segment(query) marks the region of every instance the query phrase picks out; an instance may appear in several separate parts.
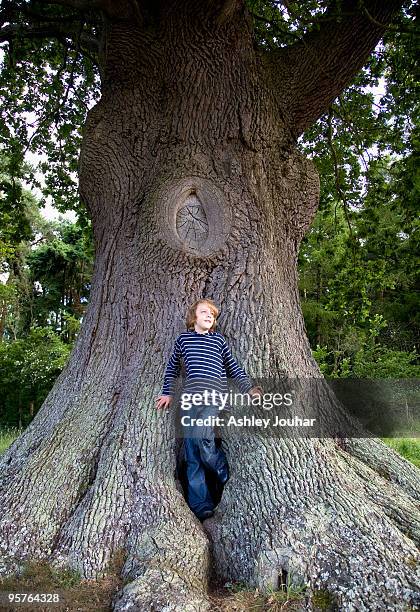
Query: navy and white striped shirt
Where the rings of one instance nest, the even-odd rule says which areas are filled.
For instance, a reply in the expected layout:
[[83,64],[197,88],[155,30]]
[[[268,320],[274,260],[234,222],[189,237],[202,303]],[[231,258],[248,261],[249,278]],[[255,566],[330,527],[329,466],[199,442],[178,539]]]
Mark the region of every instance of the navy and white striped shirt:
[[202,392],[203,388],[212,389],[222,393],[227,393],[227,378],[234,379],[242,393],[246,393],[254,386],[245,372],[234,359],[223,335],[218,332],[199,333],[194,330],[181,333],[176,340],[173,351],[166,368],[161,395],[173,395],[176,378],[179,376],[182,358],[184,362],[186,373],[186,383],[182,392]]

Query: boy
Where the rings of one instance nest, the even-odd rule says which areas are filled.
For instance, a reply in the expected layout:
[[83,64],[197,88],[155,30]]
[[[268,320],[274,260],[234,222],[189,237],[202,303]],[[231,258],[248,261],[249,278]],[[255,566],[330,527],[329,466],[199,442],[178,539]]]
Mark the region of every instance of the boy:
[[[172,402],[175,381],[180,372],[181,358],[183,358],[186,371],[186,383],[182,393],[201,393],[206,389],[227,394],[227,375],[236,380],[242,393],[261,394],[262,390],[252,384],[244,370],[238,366],[232,355],[224,337],[215,330],[219,310],[211,299],[201,299],[194,303],[188,311],[186,324],[188,331],[183,333],[176,339],[174,349],[166,368],[162,392],[156,402],[157,409],[169,407]],[[187,468],[188,490],[188,505],[201,521],[212,517],[215,506],[207,486],[205,476],[205,467],[213,472],[222,486],[226,483],[229,477],[228,463],[224,451],[216,446],[213,427],[189,427],[191,437],[184,437],[184,449]],[[219,409],[217,404],[194,407],[193,417],[217,416]]]

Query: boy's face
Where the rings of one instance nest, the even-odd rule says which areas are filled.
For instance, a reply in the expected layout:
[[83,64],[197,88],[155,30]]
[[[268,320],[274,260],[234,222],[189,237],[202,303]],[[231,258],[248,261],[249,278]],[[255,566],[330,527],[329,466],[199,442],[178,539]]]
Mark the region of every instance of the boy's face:
[[215,319],[214,315],[210,308],[210,306],[204,303],[205,304],[199,304],[196,309],[196,322],[195,326],[200,328],[200,330],[204,330],[208,331],[213,326]]

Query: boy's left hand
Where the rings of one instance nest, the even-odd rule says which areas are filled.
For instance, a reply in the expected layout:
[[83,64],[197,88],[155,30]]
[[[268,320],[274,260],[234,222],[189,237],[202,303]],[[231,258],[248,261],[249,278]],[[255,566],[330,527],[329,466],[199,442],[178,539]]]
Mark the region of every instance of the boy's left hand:
[[251,388],[249,392],[250,395],[252,396],[257,395],[261,396],[263,394],[263,390],[260,386],[256,386],[252,388]]

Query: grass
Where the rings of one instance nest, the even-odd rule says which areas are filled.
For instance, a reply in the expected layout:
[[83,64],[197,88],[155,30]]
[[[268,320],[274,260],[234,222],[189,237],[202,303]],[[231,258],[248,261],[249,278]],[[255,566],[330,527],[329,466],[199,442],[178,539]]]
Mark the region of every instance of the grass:
[[[42,560],[38,561],[32,560],[23,564],[23,569],[21,573],[8,576],[0,579],[0,591],[12,593],[59,593],[59,603],[46,605],[45,609],[57,610],[57,612],[70,610],[88,612],[110,612],[112,608],[112,597],[122,586],[122,581],[119,576],[125,557],[124,550],[117,550],[107,568],[107,576],[98,580],[82,580],[78,572],[74,570],[65,568],[60,570],[51,567],[47,562]],[[0,608],[6,610],[15,610],[16,606],[8,608]],[[36,609],[43,610],[42,604],[38,604]],[[20,606],[28,611],[28,604]]]
[[24,430],[14,427],[4,427],[0,429],[0,453],[1,455]]
[[228,583],[223,586],[216,587],[210,594],[210,598],[215,612],[293,612],[299,612],[305,610],[306,592],[306,587],[292,584],[289,574],[288,576],[287,583],[281,585],[279,590],[270,589],[264,590],[256,589],[252,589],[241,583]]
[[[55,569],[45,560],[32,560],[24,563],[20,573],[0,578],[0,591],[11,593],[59,593],[59,602],[45,607],[38,603],[36,609],[43,611],[49,609],[59,612],[75,611],[86,612],[111,612],[113,596],[124,586],[120,575],[122,566],[125,560],[125,551],[120,548],[115,554],[107,569],[107,576],[98,580],[82,580],[78,572],[71,569]],[[210,595],[213,612],[299,612],[304,610],[306,587],[294,585],[289,581],[277,591],[271,590],[263,591],[252,589],[241,583],[231,584],[215,588]],[[0,609],[8,612],[16,609],[16,605],[2,608]],[[21,604],[22,609],[27,611],[30,604]]]
[[415,465],[420,468],[420,438],[383,438],[382,441],[390,447],[392,448],[409,461]]

